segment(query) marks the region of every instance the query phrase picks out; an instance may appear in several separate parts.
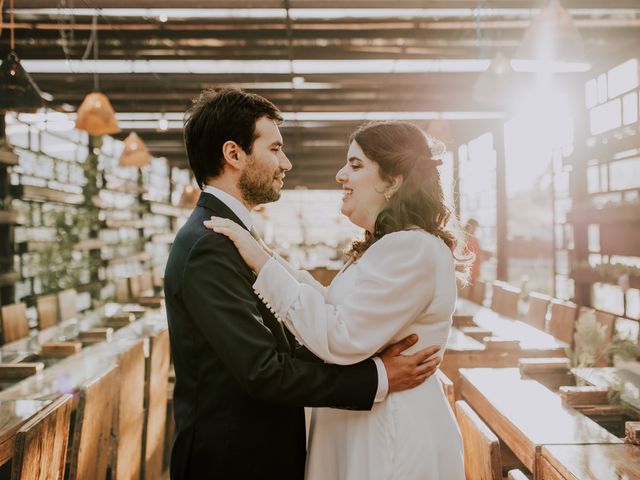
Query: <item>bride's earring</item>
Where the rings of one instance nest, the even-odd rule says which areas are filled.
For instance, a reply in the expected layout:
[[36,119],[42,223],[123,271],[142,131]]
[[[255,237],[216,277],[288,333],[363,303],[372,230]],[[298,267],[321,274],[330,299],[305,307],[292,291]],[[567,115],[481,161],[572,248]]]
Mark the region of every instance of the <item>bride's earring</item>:
[[390,201],[391,195],[389,192],[385,192],[384,195],[385,201],[388,203]]

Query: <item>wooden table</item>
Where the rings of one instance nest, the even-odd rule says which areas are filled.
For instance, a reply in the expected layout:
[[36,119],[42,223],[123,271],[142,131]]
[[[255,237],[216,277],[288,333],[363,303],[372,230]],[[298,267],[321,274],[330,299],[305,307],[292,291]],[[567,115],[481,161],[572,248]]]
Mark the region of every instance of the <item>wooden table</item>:
[[640,375],[625,369],[621,369],[613,367],[605,367],[603,368],[575,368],[571,370],[578,379],[582,380],[591,385],[608,389],[614,389],[620,391],[620,400],[625,404],[640,414]]
[[70,392],[87,381],[104,372],[116,362],[119,354],[140,339],[145,339],[167,328],[166,319],[163,312],[149,312],[142,318],[125,327],[118,330],[114,333],[112,341],[99,343],[85,348],[78,353],[62,360],[39,373],[19,382],[0,392],[0,400],[33,399],[39,400],[55,398],[61,394]]
[[13,455],[15,440],[15,435],[19,428],[32,416],[50,403],[50,401],[24,400],[2,400],[0,403],[0,465],[4,465]]
[[462,299],[457,302],[457,312],[473,316],[474,323],[483,328],[492,331],[494,336],[509,340],[518,340],[519,348],[502,349],[493,347],[489,348],[484,344],[466,335],[458,329],[453,326],[447,345],[441,369],[453,382],[456,388],[456,393],[459,397],[460,381],[459,369],[464,368],[491,367],[495,368],[504,367],[517,367],[519,358],[565,357],[568,344],[556,339],[552,336],[520,321],[501,316],[487,308]]
[[462,396],[533,474],[535,479],[541,478],[541,450],[543,446],[552,445],[609,444],[622,444],[621,440],[611,434],[592,420],[576,411],[563,405],[560,397],[552,392],[536,381],[521,379],[518,368],[489,369],[483,368],[464,369],[460,372],[462,379]]
[[541,470],[541,480],[640,480],[640,446],[626,445],[556,445],[542,447]]

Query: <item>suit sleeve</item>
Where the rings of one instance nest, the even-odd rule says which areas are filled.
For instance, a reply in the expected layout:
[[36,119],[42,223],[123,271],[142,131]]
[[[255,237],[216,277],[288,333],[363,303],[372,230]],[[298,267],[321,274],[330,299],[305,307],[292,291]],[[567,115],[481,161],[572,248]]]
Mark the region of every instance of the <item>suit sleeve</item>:
[[218,234],[210,233],[200,238],[189,253],[183,274],[182,296],[190,315],[222,361],[242,387],[251,395],[266,401],[295,406],[329,407],[358,410],[369,410],[372,406],[377,388],[377,376],[375,364],[370,359],[348,367],[306,362],[277,351],[275,341],[270,331],[263,325],[252,287],[253,277],[230,240]]

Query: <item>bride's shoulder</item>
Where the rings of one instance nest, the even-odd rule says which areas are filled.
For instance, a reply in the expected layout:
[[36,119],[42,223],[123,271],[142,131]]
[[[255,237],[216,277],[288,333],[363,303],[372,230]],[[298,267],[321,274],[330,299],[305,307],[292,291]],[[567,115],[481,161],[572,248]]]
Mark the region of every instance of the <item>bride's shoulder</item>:
[[407,255],[415,258],[417,255],[424,254],[434,250],[440,242],[439,238],[424,230],[416,227],[414,228],[390,233],[385,235],[371,246],[367,252],[371,251],[372,254],[388,254],[393,251],[397,255]]

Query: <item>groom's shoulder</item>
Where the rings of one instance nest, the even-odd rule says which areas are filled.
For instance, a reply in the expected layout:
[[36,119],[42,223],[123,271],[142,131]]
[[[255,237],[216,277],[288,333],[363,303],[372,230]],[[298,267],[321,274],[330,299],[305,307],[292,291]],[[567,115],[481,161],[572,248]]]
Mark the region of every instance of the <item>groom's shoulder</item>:
[[218,234],[209,229],[204,226],[203,222],[210,218],[211,213],[203,210],[196,207],[187,221],[178,231],[173,243],[172,250],[179,250],[188,252],[197,247],[200,248],[228,249],[232,244],[224,235]]

